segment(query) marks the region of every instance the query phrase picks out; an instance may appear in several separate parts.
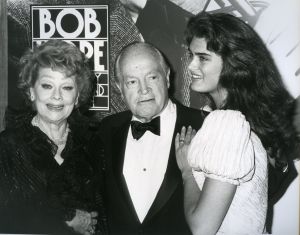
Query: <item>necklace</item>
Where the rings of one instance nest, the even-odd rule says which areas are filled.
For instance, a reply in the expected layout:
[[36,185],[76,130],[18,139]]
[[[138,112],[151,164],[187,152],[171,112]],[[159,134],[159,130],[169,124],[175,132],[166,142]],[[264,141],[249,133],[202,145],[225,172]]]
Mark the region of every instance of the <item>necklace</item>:
[[37,127],[47,135],[57,146],[65,145],[65,144],[67,140],[69,130],[68,123],[66,129],[65,127],[65,132],[63,134],[61,138],[53,138],[49,135],[47,133],[46,129],[42,123],[41,124],[37,116],[35,116],[32,120],[32,125]]

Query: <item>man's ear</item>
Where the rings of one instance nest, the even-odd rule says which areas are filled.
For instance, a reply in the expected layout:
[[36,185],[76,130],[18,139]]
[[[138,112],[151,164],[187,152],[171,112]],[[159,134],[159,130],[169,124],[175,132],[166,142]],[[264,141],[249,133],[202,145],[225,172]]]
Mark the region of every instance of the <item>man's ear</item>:
[[123,98],[124,98],[123,93],[121,86],[121,83],[119,81],[115,81],[117,82],[115,83],[122,97]]
[[167,87],[170,88],[170,69],[168,69],[166,76],[167,83]]
[[121,86],[119,82],[120,81],[116,81],[116,83],[115,83],[120,92],[121,92]]

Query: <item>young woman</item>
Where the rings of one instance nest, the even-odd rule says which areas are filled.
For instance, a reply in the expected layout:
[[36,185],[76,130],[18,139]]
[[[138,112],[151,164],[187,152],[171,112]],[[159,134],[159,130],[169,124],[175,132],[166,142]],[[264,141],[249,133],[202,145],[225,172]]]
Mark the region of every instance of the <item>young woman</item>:
[[177,161],[182,172],[185,194],[185,210],[187,219],[193,234],[262,234],[264,230],[268,201],[268,161],[283,171],[287,171],[288,154],[294,146],[295,134],[292,121],[293,100],[285,89],[280,76],[270,55],[263,42],[251,27],[239,19],[231,15],[221,13],[217,14],[200,13],[189,20],[186,33],[191,59],[188,69],[192,77],[191,89],[195,91],[208,94],[213,101],[217,110],[213,111],[207,116],[201,129],[196,135],[191,128],[183,129],[176,139]]

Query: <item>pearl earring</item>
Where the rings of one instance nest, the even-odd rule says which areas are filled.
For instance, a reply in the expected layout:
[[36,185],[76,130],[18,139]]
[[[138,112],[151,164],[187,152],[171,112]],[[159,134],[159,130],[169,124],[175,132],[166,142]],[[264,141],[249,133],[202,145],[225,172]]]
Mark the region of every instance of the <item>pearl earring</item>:
[[31,93],[31,95],[30,97],[32,102],[34,99],[34,97]]

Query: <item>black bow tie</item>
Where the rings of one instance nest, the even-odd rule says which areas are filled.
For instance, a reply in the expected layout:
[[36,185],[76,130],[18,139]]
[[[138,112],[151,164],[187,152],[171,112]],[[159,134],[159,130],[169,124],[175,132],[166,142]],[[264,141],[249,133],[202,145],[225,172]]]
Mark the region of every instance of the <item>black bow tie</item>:
[[147,130],[148,130],[157,135],[160,135],[160,117],[157,117],[150,121],[151,122],[144,123],[137,121],[131,121],[131,129],[133,137],[133,138],[138,140],[138,139],[142,137]]

